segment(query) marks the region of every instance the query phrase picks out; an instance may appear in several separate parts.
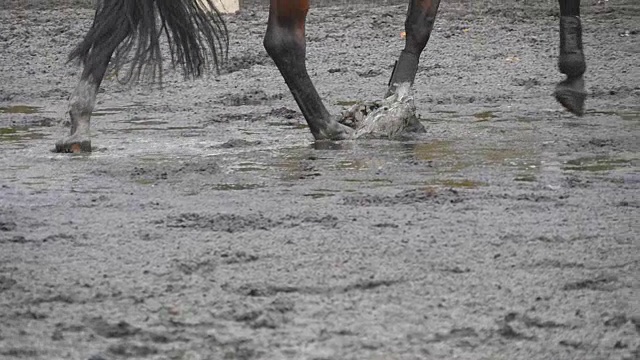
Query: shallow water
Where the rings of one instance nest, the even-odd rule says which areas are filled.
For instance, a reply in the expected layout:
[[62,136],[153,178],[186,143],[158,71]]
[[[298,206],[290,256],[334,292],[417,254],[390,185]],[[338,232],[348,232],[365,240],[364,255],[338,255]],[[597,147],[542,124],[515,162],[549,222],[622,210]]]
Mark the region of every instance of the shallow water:
[[[71,10],[0,12],[0,33],[21,41],[5,42],[0,89],[0,342],[0,358],[15,359],[425,359],[479,358],[542,359],[635,359],[640,349],[638,330],[640,246],[638,239],[640,159],[637,61],[628,53],[638,47],[634,37],[618,37],[617,28],[632,28],[638,21],[637,3],[609,1],[616,13],[598,15],[589,4],[584,11],[589,60],[587,83],[593,94],[582,119],[566,114],[549,96],[560,76],[555,70],[556,34],[557,24],[544,4],[526,4],[514,9],[495,3],[489,11],[444,2],[415,83],[416,106],[427,133],[406,141],[370,140],[313,143],[303,119],[277,71],[261,51],[265,10],[228,18],[232,37],[230,58],[247,60],[233,63],[224,75],[188,82],[168,71],[162,90],[142,84],[128,87],[106,79],[92,118],[92,154],[57,154],[49,151],[64,134],[68,95],[76,80],[78,69],[59,61],[90,24],[92,12]],[[405,6],[314,8],[309,15],[308,69],[331,113],[337,114],[354,101],[379,100],[402,42],[398,37],[404,22]],[[47,36],[33,36],[24,29],[37,29]]]

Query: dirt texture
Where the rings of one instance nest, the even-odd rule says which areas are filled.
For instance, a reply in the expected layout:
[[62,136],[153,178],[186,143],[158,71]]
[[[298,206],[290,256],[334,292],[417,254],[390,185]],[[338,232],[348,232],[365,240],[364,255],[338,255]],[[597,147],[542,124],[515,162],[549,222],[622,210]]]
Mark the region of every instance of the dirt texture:
[[[67,134],[67,99],[82,70],[64,59],[91,24],[92,9],[68,7],[50,9],[2,7],[0,18],[0,359],[125,359],[640,359],[640,4],[634,0],[613,0],[599,4],[584,3],[583,21],[589,97],[584,118],[567,114],[550,96],[557,81],[558,11],[556,2],[444,2],[419,69],[414,89],[417,111],[427,132],[410,141],[362,140],[314,145],[303,118],[262,44],[267,14],[263,5],[227,17],[231,38],[229,60],[220,75],[185,82],[179,73],[166,71],[163,86],[148,84],[122,85],[111,71],[105,79],[92,120],[94,153],[82,155],[52,154],[53,143]],[[307,29],[308,69],[330,111],[336,115],[356,101],[380,100],[400,49],[406,5],[353,4],[312,8]]]

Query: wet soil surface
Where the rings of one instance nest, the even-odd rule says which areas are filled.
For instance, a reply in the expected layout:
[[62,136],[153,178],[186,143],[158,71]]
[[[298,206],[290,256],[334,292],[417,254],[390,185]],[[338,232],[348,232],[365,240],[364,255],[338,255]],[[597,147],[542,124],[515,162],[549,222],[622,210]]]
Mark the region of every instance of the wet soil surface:
[[[230,60],[220,76],[185,82],[178,73],[166,72],[163,88],[147,84],[124,86],[111,73],[104,82],[93,119],[93,153],[86,155],[53,154],[50,149],[66,132],[66,100],[81,70],[63,61],[91,23],[91,9],[0,10],[0,359],[640,359],[640,67],[640,6],[634,1],[612,1],[583,9],[585,51],[588,59],[588,101],[583,119],[565,113],[550,95],[561,76],[556,70],[558,28],[555,2],[548,7],[444,3],[415,84],[416,106],[428,133],[408,141],[363,140],[314,146],[299,110],[261,45],[267,13],[262,8],[227,17],[232,37]],[[380,99],[400,48],[405,6],[351,6],[314,8],[308,17],[308,69],[329,109],[336,114],[355,101]]]

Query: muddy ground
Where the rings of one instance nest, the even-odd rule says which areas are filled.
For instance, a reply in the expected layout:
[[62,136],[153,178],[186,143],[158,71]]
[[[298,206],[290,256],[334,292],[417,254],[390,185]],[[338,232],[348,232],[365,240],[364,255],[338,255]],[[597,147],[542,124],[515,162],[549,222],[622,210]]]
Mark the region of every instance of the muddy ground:
[[[263,7],[227,17],[232,37],[229,62],[221,75],[188,82],[169,70],[162,89],[150,84],[120,85],[112,72],[105,81],[93,119],[93,154],[86,155],[52,154],[53,143],[66,134],[66,102],[81,69],[65,62],[66,55],[90,25],[92,10],[77,8],[49,10],[11,8],[0,13],[0,359],[640,359],[640,66],[640,5],[634,0],[610,0],[606,6],[585,4],[583,15],[589,97],[586,115],[581,119],[564,112],[550,95],[561,75],[556,71],[558,28],[556,2],[504,4],[444,3],[415,82],[415,97],[427,134],[412,141],[363,140],[315,147],[298,108],[261,45],[267,15]],[[352,101],[380,99],[400,48],[405,6],[359,5],[314,8],[308,17],[308,69],[329,109],[336,114]]]

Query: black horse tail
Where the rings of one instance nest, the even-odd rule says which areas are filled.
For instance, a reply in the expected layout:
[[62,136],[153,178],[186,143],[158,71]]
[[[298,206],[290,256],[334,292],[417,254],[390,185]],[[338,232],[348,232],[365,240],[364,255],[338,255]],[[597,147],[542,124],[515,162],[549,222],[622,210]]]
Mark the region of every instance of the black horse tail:
[[[162,80],[162,54],[160,38],[165,33],[173,67],[180,66],[186,77],[199,77],[204,70],[214,68],[217,72],[227,56],[229,41],[227,27],[220,13],[215,7],[211,0],[98,0],[93,24],[83,40],[69,55],[69,61],[80,60],[84,65],[111,60],[120,80],[126,82],[144,77]],[[127,70],[122,78],[120,72],[126,66]]]

